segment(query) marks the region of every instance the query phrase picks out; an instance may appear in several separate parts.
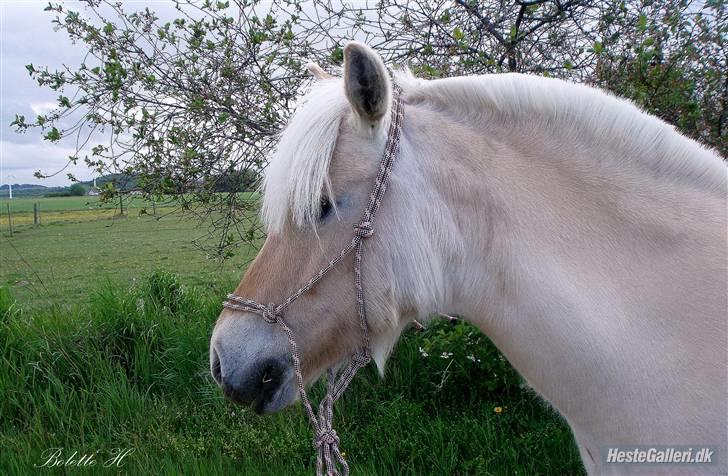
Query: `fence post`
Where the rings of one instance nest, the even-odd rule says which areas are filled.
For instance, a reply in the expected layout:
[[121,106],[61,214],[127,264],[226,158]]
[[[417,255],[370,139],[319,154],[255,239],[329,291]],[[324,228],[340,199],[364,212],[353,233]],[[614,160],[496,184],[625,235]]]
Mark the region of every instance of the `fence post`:
[[33,206],[34,220],[34,224],[35,226],[39,225],[39,212],[38,203],[34,203]]
[[156,202],[153,198],[152,200],[153,214],[155,216],[157,215],[156,210]]
[[8,203],[6,204],[7,208],[7,211],[9,227],[10,236],[12,237],[13,235],[13,225],[11,213],[10,208],[10,204]]

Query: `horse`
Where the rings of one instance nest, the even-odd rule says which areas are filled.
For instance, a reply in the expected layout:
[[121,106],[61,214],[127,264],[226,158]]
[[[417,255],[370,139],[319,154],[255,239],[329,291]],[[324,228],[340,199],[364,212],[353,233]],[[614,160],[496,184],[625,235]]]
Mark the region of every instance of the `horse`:
[[[261,216],[268,237],[233,294],[261,302],[282,302],[351,240],[351,227],[365,206],[390,129],[393,89],[400,88],[404,112],[398,156],[376,223],[376,233],[363,244],[366,256],[361,268],[371,355],[381,373],[400,334],[411,322],[439,313],[462,316],[488,336],[529,385],[569,423],[588,474],[726,472],[728,388],[728,290],[727,223],[728,169],[718,153],[680,134],[673,127],[624,100],[593,87],[532,75],[501,74],[422,81],[405,69],[389,74],[378,52],[353,41],[344,48],[343,78],[333,77],[314,64],[309,68],[317,79],[284,129],[264,176]],[[210,370],[227,397],[262,413],[276,412],[298,400],[295,373],[286,334],[247,310],[223,308],[210,340]],[[295,339],[303,386],[316,381],[326,369],[339,365],[362,344],[361,327],[356,319],[352,260],[343,259],[319,282],[287,307],[286,322]],[[639,445],[710,446],[715,452],[711,466],[622,465],[608,463],[607,452]]]

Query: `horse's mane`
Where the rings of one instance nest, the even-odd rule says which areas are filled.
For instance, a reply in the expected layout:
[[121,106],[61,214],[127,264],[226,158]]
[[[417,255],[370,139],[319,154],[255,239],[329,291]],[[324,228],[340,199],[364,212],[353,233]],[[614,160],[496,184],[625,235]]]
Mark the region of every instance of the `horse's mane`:
[[[620,150],[625,163],[647,167],[651,174],[697,185],[725,195],[727,168],[717,153],[678,133],[673,126],[645,113],[629,101],[587,86],[549,78],[516,74],[504,74],[451,78],[431,81],[417,79],[407,70],[395,73],[395,81],[402,87],[407,103],[423,103],[442,110],[452,112],[454,118],[467,119],[475,124],[495,121],[522,124],[538,124],[558,131],[560,135],[578,140],[586,135],[599,146]],[[318,81],[307,95],[287,126],[267,170],[264,184],[263,219],[269,230],[279,229],[290,212],[295,224],[315,223],[323,193],[331,194],[328,172],[341,121],[349,109],[340,78]]]
[[338,135],[341,121],[349,109],[349,104],[345,96],[342,79],[327,79],[316,82],[310,92],[305,95],[282,134],[280,140],[265,172],[262,218],[267,229],[273,231],[280,229],[290,212],[295,223],[299,225],[314,223],[319,211],[321,198],[324,193],[332,194],[328,174],[329,167]]

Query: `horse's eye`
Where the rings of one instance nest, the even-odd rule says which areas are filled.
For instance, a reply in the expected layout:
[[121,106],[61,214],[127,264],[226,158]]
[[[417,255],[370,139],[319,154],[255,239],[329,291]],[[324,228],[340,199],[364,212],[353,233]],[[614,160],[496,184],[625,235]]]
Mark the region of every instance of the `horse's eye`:
[[324,220],[330,213],[332,209],[332,205],[328,197],[323,196],[321,199],[320,208],[320,213],[319,220]]

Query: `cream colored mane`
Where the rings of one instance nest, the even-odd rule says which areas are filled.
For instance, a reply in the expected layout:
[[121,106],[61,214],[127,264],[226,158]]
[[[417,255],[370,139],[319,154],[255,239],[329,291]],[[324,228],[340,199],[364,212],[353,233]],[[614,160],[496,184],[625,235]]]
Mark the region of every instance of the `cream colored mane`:
[[349,110],[349,104],[344,94],[342,81],[338,79],[318,81],[304,98],[284,131],[266,170],[263,189],[264,193],[262,212],[263,220],[268,231],[279,230],[290,213],[293,220],[299,226],[315,222],[312,218],[318,215],[322,193],[332,193],[328,175],[329,166],[335,146],[341,120]]
[[[523,128],[513,133],[528,134],[528,129],[536,126],[559,131],[559,136],[578,142],[587,136],[592,144],[623,150],[622,156],[626,167],[643,167],[648,173],[681,181],[688,181],[718,193],[724,193],[726,167],[716,153],[676,133],[674,127],[643,112],[632,103],[591,87],[555,79],[517,74],[504,74],[454,78],[430,81],[417,79],[408,71],[395,73],[395,81],[402,87],[407,103],[424,103],[449,113],[454,120],[511,122]],[[318,213],[322,194],[332,195],[328,172],[341,121],[350,111],[341,78],[319,80],[304,98],[283,133],[265,174],[262,216],[268,231],[279,230],[289,215],[300,226],[313,224]]]

